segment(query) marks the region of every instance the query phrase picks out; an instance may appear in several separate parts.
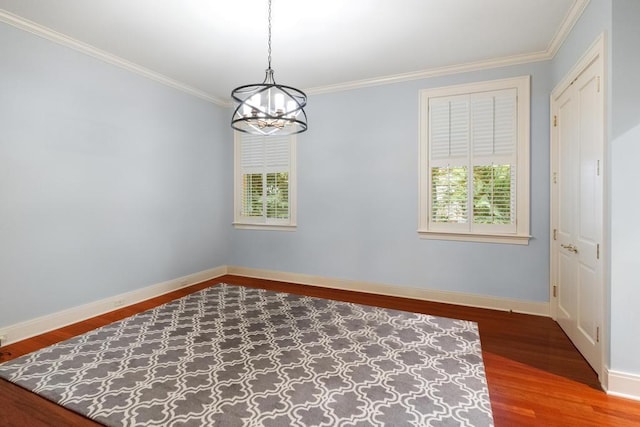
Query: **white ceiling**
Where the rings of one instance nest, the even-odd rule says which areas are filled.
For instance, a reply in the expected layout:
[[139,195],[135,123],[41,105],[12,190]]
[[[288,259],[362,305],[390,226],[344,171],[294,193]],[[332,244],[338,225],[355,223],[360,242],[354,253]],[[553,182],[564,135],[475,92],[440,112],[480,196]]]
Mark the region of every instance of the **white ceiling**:
[[[461,70],[551,58],[589,0],[273,0],[273,66],[276,81],[314,93],[408,79]],[[267,0],[0,0],[0,20],[78,49],[214,101],[225,102],[234,86],[263,81],[267,60]]]

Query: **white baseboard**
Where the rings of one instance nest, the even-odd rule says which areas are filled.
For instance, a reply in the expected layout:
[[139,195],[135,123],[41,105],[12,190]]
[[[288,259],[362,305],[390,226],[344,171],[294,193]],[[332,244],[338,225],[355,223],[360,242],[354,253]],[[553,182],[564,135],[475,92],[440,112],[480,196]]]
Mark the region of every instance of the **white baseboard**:
[[[234,266],[220,266],[136,290],[8,326],[0,329],[0,336],[4,337],[2,345],[9,344],[100,315],[107,312],[143,301],[198,283],[228,274],[344,290],[438,302],[544,316],[549,316],[549,304],[545,303],[434,290],[370,282],[328,278],[326,277]],[[640,400],[640,375],[610,370],[605,367],[603,386],[610,395],[636,400]]]
[[283,272],[235,266],[220,266],[214,268],[153,285],[137,290],[68,309],[5,327],[0,328],[0,336],[3,336],[2,345],[6,345],[97,316],[102,314],[171,292],[178,289],[228,274],[330,288],[438,302],[545,316],[549,316],[549,303],[534,302],[461,293],[441,291],[379,283],[330,278],[296,273]]
[[549,302],[536,302],[452,292],[434,290],[378,283],[338,279],[295,273],[282,272],[236,266],[227,266],[227,274],[272,280],[344,290],[356,291],[381,295],[400,297],[468,306],[544,316],[549,317]]
[[146,300],[192,285],[221,276],[227,273],[226,265],[195,273],[133,291],[121,294],[33,319],[5,327],[0,329],[0,336],[4,336],[2,346],[19,341],[53,330],[88,319],[92,317]]
[[607,394],[614,396],[626,398],[640,401],[640,375],[610,370],[605,367],[606,387],[605,387]]

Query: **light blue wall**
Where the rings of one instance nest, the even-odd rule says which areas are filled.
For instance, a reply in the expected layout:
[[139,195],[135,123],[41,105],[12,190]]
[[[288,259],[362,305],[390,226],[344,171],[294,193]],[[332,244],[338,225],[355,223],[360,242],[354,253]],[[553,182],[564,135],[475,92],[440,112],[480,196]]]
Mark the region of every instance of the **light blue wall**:
[[610,368],[613,370],[640,375],[640,341],[638,329],[640,325],[640,272],[638,268],[638,257],[640,253],[640,228],[637,223],[640,202],[637,197],[640,178],[638,163],[640,156],[640,121],[636,127],[612,141],[611,166],[612,170],[611,213],[611,259],[611,321]]
[[[537,301],[548,301],[549,281],[549,191],[548,170],[549,158],[549,95],[551,88],[550,62],[537,63],[314,96],[310,97],[308,110],[310,129],[298,137],[298,230],[293,232],[233,230],[230,261],[234,265],[347,279]],[[419,89],[532,74],[531,197],[531,231],[533,238],[528,246],[428,240],[421,240],[416,232],[418,221],[418,125]]]
[[614,139],[625,134],[640,124],[640,0],[616,0],[612,2],[613,16],[612,52],[611,57],[613,65],[611,74],[612,78],[612,94],[614,115],[612,117],[611,132]]
[[231,182],[225,171],[232,155],[226,110],[7,25],[0,24],[0,327],[133,290],[227,263],[228,224],[232,221],[229,206]]
[[614,0],[613,4],[612,29],[612,106],[610,154],[611,158],[611,352],[611,369],[640,375],[640,340],[637,335],[640,324],[640,272],[638,268],[638,255],[640,251],[640,229],[637,218],[640,207],[638,184],[640,180],[640,170],[637,165],[640,155],[640,0]]

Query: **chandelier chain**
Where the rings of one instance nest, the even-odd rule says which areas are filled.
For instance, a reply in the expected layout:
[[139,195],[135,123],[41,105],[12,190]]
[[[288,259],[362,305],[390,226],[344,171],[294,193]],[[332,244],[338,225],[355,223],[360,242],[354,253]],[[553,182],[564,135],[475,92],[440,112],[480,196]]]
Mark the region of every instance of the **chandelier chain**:
[[271,37],[272,39],[271,33],[272,35],[272,19],[271,14],[272,16],[271,10],[272,4],[271,0],[269,0],[268,3],[268,69],[271,69],[272,46]]

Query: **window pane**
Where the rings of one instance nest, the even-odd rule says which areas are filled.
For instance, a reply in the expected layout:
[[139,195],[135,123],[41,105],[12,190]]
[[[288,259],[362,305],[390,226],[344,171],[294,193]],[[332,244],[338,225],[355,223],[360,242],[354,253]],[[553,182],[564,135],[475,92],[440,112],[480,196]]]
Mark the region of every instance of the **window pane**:
[[467,223],[468,217],[468,212],[467,208],[468,200],[468,174],[467,167],[433,167],[431,170],[432,188],[431,197],[431,217],[433,222],[442,223]]
[[263,204],[262,200],[263,192],[263,183],[262,174],[244,174],[243,177],[242,216],[258,217],[263,215]]
[[266,201],[267,211],[267,218],[274,218],[285,219],[289,218],[289,191],[288,172],[279,172],[277,173],[268,173],[267,176]]
[[477,224],[512,224],[514,220],[515,200],[515,191],[513,190],[515,182],[511,165],[496,165],[474,166],[474,177],[473,222]]

